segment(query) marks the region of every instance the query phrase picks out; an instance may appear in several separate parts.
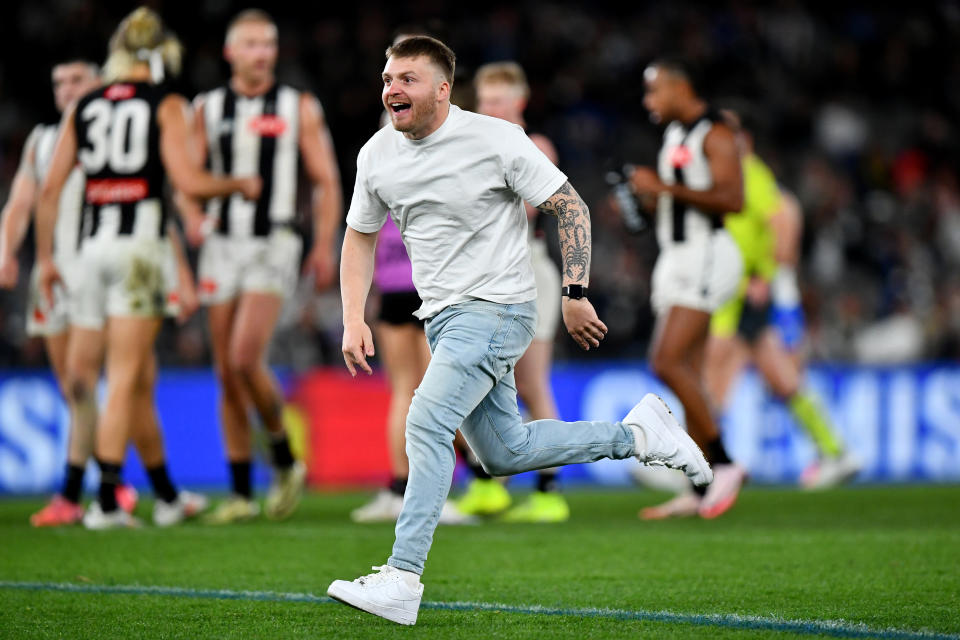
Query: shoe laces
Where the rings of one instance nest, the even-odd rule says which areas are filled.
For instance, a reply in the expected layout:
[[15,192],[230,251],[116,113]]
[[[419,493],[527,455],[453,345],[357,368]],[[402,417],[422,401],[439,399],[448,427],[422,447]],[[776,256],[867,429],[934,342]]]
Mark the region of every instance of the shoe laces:
[[374,566],[370,567],[376,572],[357,578],[353,582],[365,587],[375,586],[395,580],[397,576],[389,565],[384,565],[380,566]]
[[687,465],[682,465],[674,463],[665,458],[659,457],[653,457],[644,459],[644,463],[648,466],[656,466],[670,468],[670,469],[685,470]]

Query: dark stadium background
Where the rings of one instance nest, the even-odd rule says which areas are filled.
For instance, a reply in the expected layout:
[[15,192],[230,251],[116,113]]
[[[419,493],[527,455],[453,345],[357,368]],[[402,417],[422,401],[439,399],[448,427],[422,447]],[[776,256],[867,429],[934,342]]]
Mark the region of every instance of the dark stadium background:
[[[373,131],[379,116],[379,79],[384,49],[398,29],[424,29],[446,40],[458,53],[457,102],[470,107],[470,75],[481,63],[511,58],[525,66],[534,91],[528,113],[530,127],[551,136],[559,148],[562,166],[592,206],[596,230],[592,294],[611,331],[604,349],[582,355],[569,340],[558,340],[558,357],[643,357],[651,328],[647,285],[656,250],[651,237],[628,237],[607,205],[604,170],[625,160],[651,162],[659,137],[642,107],[642,67],[658,54],[681,54],[699,64],[705,93],[717,104],[745,109],[758,123],[759,149],[785,185],[799,193],[806,215],[802,280],[814,358],[857,362],[956,359],[960,354],[960,194],[957,182],[960,6],[957,2],[915,3],[884,9],[873,3],[711,2],[592,3],[559,2],[455,3],[425,0],[406,3],[272,3],[259,5],[276,16],[280,32],[279,78],[316,93],[323,103],[335,142],[347,201],[352,189],[356,152]],[[35,123],[55,118],[49,83],[50,65],[66,57],[81,56],[103,61],[110,32],[135,3],[64,0],[7,3],[0,25],[0,198],[5,196],[27,134]],[[228,19],[250,3],[201,0],[194,2],[151,2],[186,46],[185,70],[178,84],[188,96],[226,81],[228,69],[220,54]],[[275,345],[274,361],[296,367],[338,360],[339,312],[336,291],[315,298],[304,290],[291,308]],[[25,282],[18,292],[0,294],[0,366],[42,366],[42,348],[22,335]],[[180,332],[167,328],[159,350],[165,363],[205,365],[209,361],[200,318]],[[33,260],[29,242],[22,259]]]

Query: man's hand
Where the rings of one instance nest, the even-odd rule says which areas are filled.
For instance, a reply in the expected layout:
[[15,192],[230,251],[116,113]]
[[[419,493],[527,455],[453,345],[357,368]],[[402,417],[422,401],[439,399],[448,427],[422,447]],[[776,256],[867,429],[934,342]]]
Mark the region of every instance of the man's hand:
[[600,342],[605,336],[608,330],[606,326],[598,317],[592,305],[586,298],[574,299],[563,297],[562,302],[562,311],[564,322],[568,332],[577,344],[584,350],[589,350],[591,346],[599,347]]
[[18,280],[19,267],[18,262],[14,257],[5,257],[0,263],[0,289],[11,289],[15,288]]
[[190,246],[195,248],[201,246],[205,240],[206,236],[212,229],[207,227],[212,227],[212,219],[208,220],[207,216],[201,213],[184,208],[182,212],[182,218],[184,225],[184,233]]
[[336,262],[333,254],[328,247],[321,245],[317,245],[312,249],[305,262],[304,269],[304,274],[313,274],[314,280],[314,286],[316,291],[321,291],[331,286],[336,275]]
[[177,292],[178,305],[177,323],[183,326],[187,321],[199,308],[199,300],[195,284],[192,275],[188,274],[186,278],[182,274],[179,280]]
[[258,199],[260,196],[262,188],[262,180],[260,176],[257,175],[253,176],[248,176],[240,179],[240,188],[239,190],[245,199],[253,201]]
[[665,186],[655,171],[648,167],[638,167],[630,176],[630,183],[635,192],[638,196],[655,196],[665,190]]
[[762,278],[756,277],[752,277],[747,285],[746,294],[747,299],[756,307],[762,307],[770,301],[770,287],[768,282]]
[[360,368],[368,374],[372,374],[372,370],[365,358],[373,356],[375,352],[372,333],[368,325],[362,321],[344,327],[344,332],[342,346],[342,351],[346,365],[352,376],[356,377],[356,367]]
[[54,303],[54,285],[58,283],[63,283],[62,277],[52,259],[45,259],[40,261],[38,265],[40,290],[49,308],[52,308]]

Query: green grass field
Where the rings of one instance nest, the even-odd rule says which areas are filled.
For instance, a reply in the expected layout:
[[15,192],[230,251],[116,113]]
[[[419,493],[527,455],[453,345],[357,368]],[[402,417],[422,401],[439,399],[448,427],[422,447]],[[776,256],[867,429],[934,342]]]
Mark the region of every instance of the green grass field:
[[[168,530],[89,532],[79,528],[36,530],[27,526],[28,515],[41,504],[39,500],[0,500],[0,638],[301,638],[330,637],[341,638],[790,638],[805,637],[960,638],[960,487],[902,487],[898,488],[854,488],[813,495],[790,489],[748,489],[732,512],[715,521],[692,520],[646,523],[636,519],[637,509],[665,497],[648,491],[571,491],[573,518],[565,525],[512,525],[496,523],[438,530],[425,575],[424,603],[416,628],[400,627],[327,600],[323,595],[332,578],[351,579],[386,561],[393,538],[392,525],[352,525],[347,513],[366,498],[366,494],[310,494],[296,515],[285,523],[258,522],[223,528],[191,524]],[[146,502],[137,509],[142,516],[149,513]]]

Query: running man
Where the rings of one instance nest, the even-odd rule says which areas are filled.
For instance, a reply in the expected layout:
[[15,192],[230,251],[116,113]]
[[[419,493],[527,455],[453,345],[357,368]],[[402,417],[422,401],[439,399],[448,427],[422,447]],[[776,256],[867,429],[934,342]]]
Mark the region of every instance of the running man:
[[248,199],[240,194],[208,201],[205,214],[197,203],[181,197],[181,209],[191,242],[202,245],[199,260],[200,301],[207,306],[215,367],[221,388],[220,413],[233,494],[208,515],[208,523],[222,524],[251,519],[260,513],[251,488],[252,438],[249,410],[252,404],[269,437],[275,475],[265,502],[265,514],[273,520],[289,517],[299,504],[306,476],[306,465],[294,459],[282,421],[284,396],[267,362],[269,347],[285,297],[295,289],[303,244],[296,230],[298,165],[301,160],[312,187],[314,246],[306,260],[306,269],[313,277],[317,290],[330,286],[335,274],[334,240],[343,213],[339,173],[330,136],[319,101],[314,96],[275,81],[278,35],[274,20],[263,11],[252,9],[238,13],[227,29],[224,54],[232,69],[229,84],[197,96],[196,139],[200,146],[199,153],[215,175],[240,175],[257,172],[264,183],[260,198]]
[[675,393],[683,406],[691,436],[705,452],[717,478],[709,487],[699,487],[696,492],[703,498],[698,511],[702,517],[715,518],[734,505],[747,472],[731,460],[722,443],[703,382],[703,365],[711,313],[736,293],[743,267],[738,247],[723,225],[725,214],[742,209],[743,183],[734,135],[698,93],[690,69],[680,61],[662,60],[649,64],[644,73],[645,92],[644,103],[654,124],[666,125],[657,170],[639,166],[630,177],[631,186],[640,198],[657,197],[657,238],[661,250],[653,272],[651,302],[657,316],[650,359],[653,372]]
[[456,463],[452,441],[458,427],[489,474],[500,476],[604,458],[638,457],[641,461],[683,468],[696,484],[709,484],[713,474],[699,450],[660,399],[650,393],[620,422],[540,420],[524,424],[518,410],[513,370],[536,333],[536,287],[529,255],[524,200],[558,217],[563,262],[563,318],[569,334],[584,349],[597,348],[607,331],[586,296],[591,258],[589,210],[565,177],[518,127],[503,120],[462,111],[449,102],[456,56],[445,44],[419,35],[388,48],[381,98],[394,126],[379,130],[359,153],[357,177],[341,257],[341,285],[344,313],[343,354],[348,370],[372,373],[366,358],[374,354],[373,337],[362,315],[372,276],[377,235],[389,214],[397,223],[413,265],[413,278],[423,302],[416,315],[424,319],[433,357],[408,411],[406,436],[410,473],[391,558],[375,572],[351,582],[336,579],[327,590],[331,597],[399,624],[415,624],[423,589],[420,579]]

